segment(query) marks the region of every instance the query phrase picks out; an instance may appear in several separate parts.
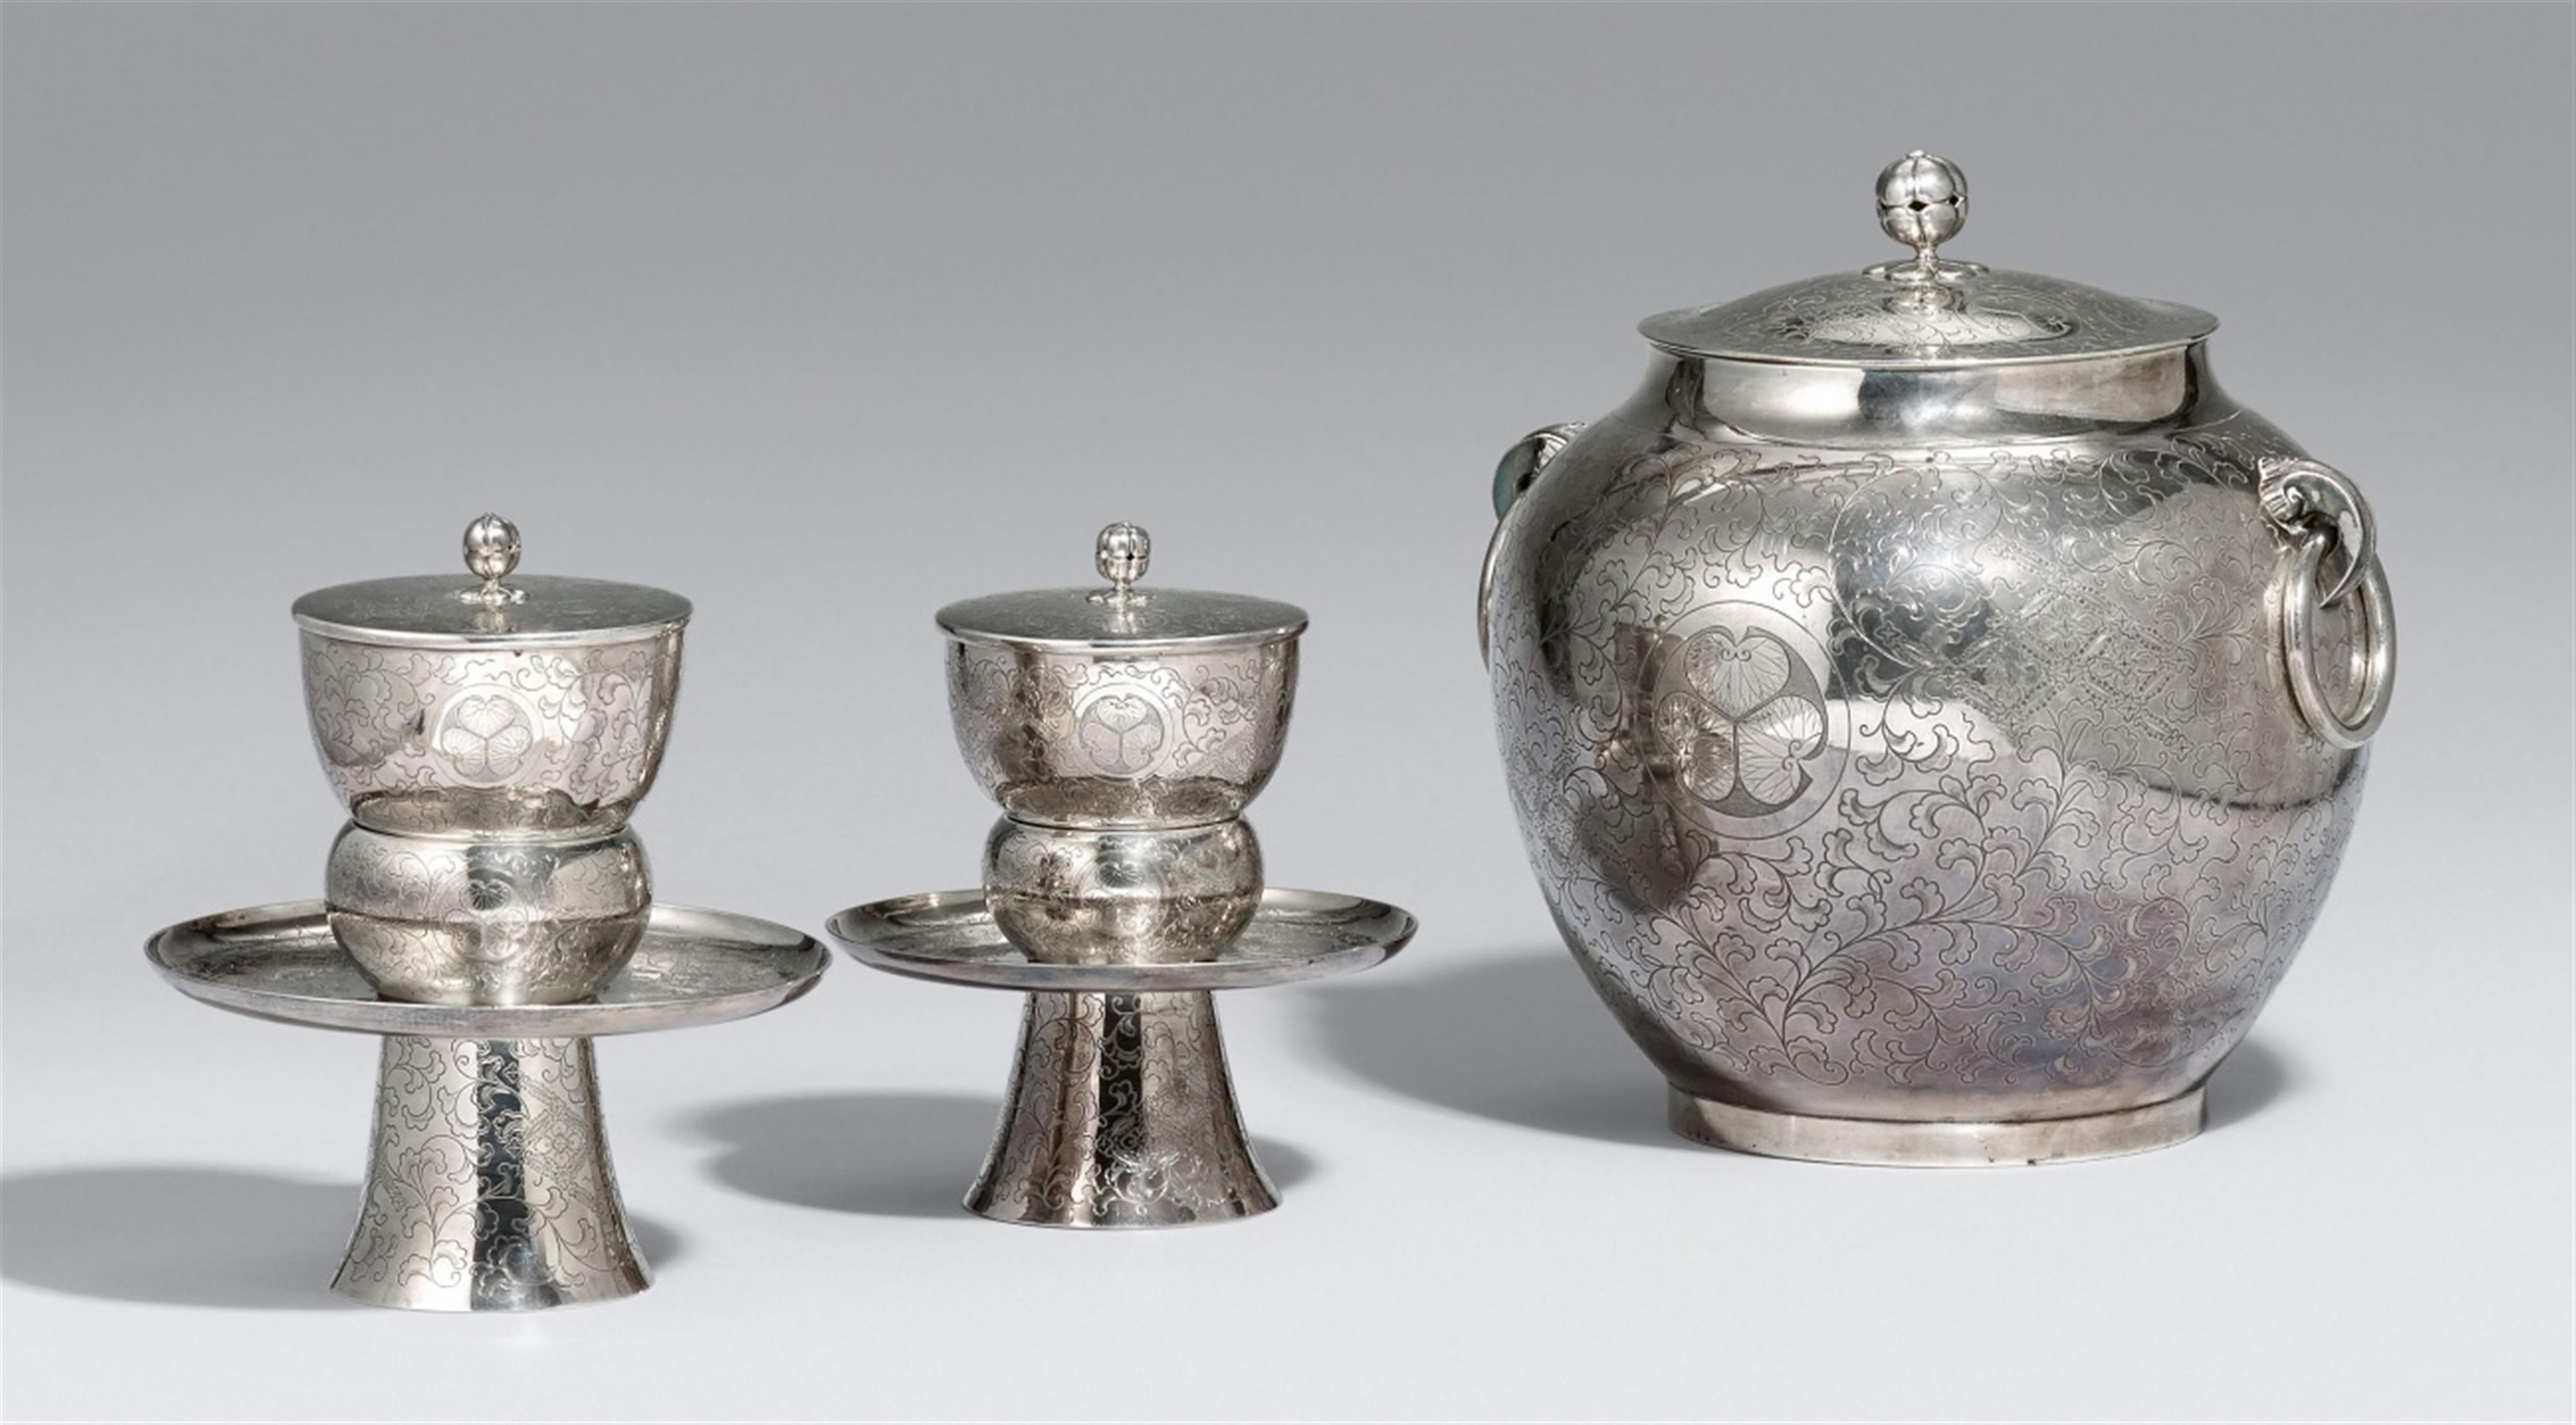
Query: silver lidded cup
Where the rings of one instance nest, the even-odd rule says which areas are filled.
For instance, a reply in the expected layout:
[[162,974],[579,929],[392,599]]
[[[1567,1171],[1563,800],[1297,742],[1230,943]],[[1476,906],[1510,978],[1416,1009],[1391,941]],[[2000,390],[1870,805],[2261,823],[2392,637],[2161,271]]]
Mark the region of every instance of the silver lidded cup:
[[1100,532],[1095,561],[1107,587],[1023,591],[964,600],[941,609],[953,726],[968,769],[1005,811],[986,843],[985,892],[998,928],[1032,960],[1059,964],[1211,960],[1244,929],[1259,904],[1263,881],[1258,841],[1240,815],[1275,770],[1286,734],[1306,613],[1292,605],[1239,594],[1141,586],[1151,555],[1145,530],[1120,522]]
[[648,863],[626,821],[658,770],[677,694],[687,599],[651,586],[543,575],[513,578],[521,551],[517,529],[488,513],[466,529],[464,574],[377,579],[319,589],[295,601],[306,699],[318,753],[351,818],[329,853],[325,897],[334,934],[384,997],[447,1004],[553,1004],[590,998],[624,965],[642,939],[652,898]]

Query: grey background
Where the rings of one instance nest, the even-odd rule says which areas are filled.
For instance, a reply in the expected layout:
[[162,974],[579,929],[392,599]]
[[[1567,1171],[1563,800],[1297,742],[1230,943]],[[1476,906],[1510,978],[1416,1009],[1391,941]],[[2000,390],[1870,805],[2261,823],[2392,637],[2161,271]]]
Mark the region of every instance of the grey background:
[[[10,7],[5,16],[5,1407],[16,1416],[2550,1416],[2569,1405],[2569,13],[2567,9],[267,9]],[[1661,1133],[1657,1084],[1556,947],[1501,794],[1469,612],[1492,458],[1529,426],[1607,411],[1643,370],[1636,317],[1891,255],[1864,196],[1881,163],[1917,145],[1963,161],[1978,202],[1959,254],[2210,307],[2229,386],[2363,482],[2379,508],[2407,644],[2361,827],[2308,953],[2216,1088],[2216,1130],[2175,1152],[2108,1164],[1975,1175],[1841,1170],[1694,1151]],[[457,530],[487,505],[521,522],[531,568],[665,584],[699,605],[668,773],[640,817],[665,896],[814,925],[843,903],[970,881],[989,809],[953,760],[929,610],[968,592],[1085,579],[1091,531],[1114,516],[1152,527],[1158,579],[1291,597],[1315,615],[1295,738],[1257,817],[1276,882],[1386,894],[1423,914],[1416,948],[1367,978],[1226,1002],[1239,1083],[1287,1208],[1229,1229],[1115,1239],[1003,1230],[955,1211],[999,1094],[1015,1004],[840,967],[814,997],[764,1021],[602,1046],[616,1163],[661,1279],[632,1303],[528,1319],[434,1319],[340,1307],[323,1289],[355,1202],[373,1043],[214,1014],[155,984],[138,951],[153,926],[222,907],[313,893],[337,814],[308,747],[285,605],[324,582],[452,567]]]

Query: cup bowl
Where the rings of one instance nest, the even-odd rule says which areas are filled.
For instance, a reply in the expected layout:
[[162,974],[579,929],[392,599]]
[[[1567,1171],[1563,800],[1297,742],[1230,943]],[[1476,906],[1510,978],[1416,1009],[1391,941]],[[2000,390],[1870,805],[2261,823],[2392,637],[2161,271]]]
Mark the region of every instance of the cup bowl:
[[952,720],[962,756],[979,784],[1016,820],[1059,827],[1134,830],[1196,826],[1238,816],[1272,775],[1284,745],[1297,671],[1297,642],[1292,637],[1215,648],[1098,652],[951,639],[947,663]]
[[600,643],[424,647],[305,629],[301,635],[304,691],[316,748],[337,794],[360,825],[390,833],[514,838],[532,836],[598,837],[621,828],[654,779],[665,747],[678,690],[682,628],[673,626],[647,636]]

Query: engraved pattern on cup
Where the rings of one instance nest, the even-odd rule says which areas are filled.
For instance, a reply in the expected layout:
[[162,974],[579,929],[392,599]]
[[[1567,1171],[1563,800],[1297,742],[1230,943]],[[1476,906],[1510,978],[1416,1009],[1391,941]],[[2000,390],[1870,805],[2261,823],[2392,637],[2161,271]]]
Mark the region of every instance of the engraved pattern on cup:
[[952,640],[948,654],[948,685],[954,730],[969,771],[1009,815],[1024,821],[1071,827],[1187,826],[1238,815],[1274,771],[1286,736],[1297,666],[1294,639],[1248,647],[1121,657]]
[[307,630],[300,633],[307,706],[318,752],[334,789],[359,823],[389,832],[488,835],[598,835],[618,829],[651,785],[668,737],[680,669],[681,630],[594,646],[443,650],[377,645]]

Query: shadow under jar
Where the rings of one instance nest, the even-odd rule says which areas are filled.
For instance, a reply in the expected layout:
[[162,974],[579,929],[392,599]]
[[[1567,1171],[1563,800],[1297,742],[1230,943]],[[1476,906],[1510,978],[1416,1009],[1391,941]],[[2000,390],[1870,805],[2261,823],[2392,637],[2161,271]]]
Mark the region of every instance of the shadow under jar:
[[1506,773],[1531,860],[1559,928],[1605,1002],[1670,1082],[1673,1127],[1705,1142],[1784,1157],[1899,1164],[2022,1163],[2104,1156],[2180,1142],[2202,1125],[2204,1081],[2247,1031],[2317,916],[2359,807],[2367,743],[2386,710],[2396,651],[2370,508],[2352,483],[2221,389],[2211,371],[2207,312],[1942,257],[1967,208],[1957,167],[1915,152],[1880,176],[1879,216],[1913,257],[1649,318],[1640,329],[1657,350],[1637,393],[1602,421],[1535,431],[1503,459],[1479,613]]
[[681,596],[647,586],[542,575],[512,580],[521,547],[515,526],[488,514],[466,530],[466,574],[372,580],[320,589],[296,600],[307,710],[324,769],[353,817],[330,851],[325,898],[335,936],[385,998],[456,1004],[559,1004],[590,998],[625,964],[642,938],[652,896],[648,860],[626,821],[654,778],[668,738],[690,605]]

